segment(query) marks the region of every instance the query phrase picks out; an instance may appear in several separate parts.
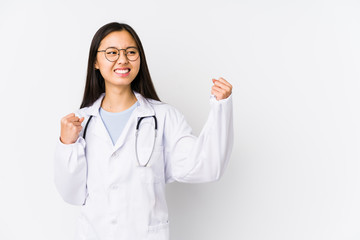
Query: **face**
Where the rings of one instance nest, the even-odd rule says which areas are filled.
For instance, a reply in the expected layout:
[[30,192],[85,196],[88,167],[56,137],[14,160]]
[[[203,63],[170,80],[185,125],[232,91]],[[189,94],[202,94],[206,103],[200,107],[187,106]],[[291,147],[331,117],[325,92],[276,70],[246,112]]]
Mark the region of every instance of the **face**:
[[[120,55],[117,61],[111,62],[106,58],[104,52],[98,52],[95,64],[95,68],[99,69],[105,81],[106,88],[111,87],[130,87],[131,82],[134,80],[138,73],[140,68],[140,56],[134,61],[129,61],[125,55],[125,51],[121,50]],[[98,51],[105,50],[109,47],[114,47],[118,49],[124,49],[131,47],[138,47],[135,41],[129,32],[124,30],[120,31],[116,31],[109,34],[101,41]]]

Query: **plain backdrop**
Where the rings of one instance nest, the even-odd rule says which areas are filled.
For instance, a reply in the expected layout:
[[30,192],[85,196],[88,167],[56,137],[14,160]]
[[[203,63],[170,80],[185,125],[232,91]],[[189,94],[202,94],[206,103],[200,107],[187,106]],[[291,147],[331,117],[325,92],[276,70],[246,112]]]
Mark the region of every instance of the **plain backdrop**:
[[1,99],[0,216],[0,239],[20,240],[24,239],[51,240],[73,239],[79,208],[65,203],[55,189],[53,178],[53,157],[55,144],[60,132],[60,119],[80,107],[85,81],[88,53],[91,40],[98,28],[112,21],[125,22],[136,30],[142,41],[153,80],[161,100],[175,106],[184,114],[194,133],[198,135],[208,115],[211,78],[225,77],[233,86],[235,142],[231,160],[223,178],[218,182],[203,184],[187,184],[173,183],[166,186],[170,216],[170,234],[172,240],[228,240],[348,240],[360,239],[360,134],[359,92],[360,62],[360,3],[356,0],[311,0],[287,1],[283,0],[195,1],[72,1],[68,0],[58,1],[35,0],[29,1],[0,1],[0,67]]

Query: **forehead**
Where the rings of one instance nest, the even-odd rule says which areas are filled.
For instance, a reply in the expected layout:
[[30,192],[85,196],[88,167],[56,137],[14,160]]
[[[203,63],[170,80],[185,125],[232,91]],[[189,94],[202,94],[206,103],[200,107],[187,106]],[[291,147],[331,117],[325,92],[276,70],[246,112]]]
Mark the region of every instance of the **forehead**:
[[131,35],[130,33],[125,30],[120,30],[122,31],[116,31],[109,34],[104,38],[101,40],[99,48],[115,47],[120,49],[124,49],[130,46],[132,46],[137,47],[136,43],[134,39]]

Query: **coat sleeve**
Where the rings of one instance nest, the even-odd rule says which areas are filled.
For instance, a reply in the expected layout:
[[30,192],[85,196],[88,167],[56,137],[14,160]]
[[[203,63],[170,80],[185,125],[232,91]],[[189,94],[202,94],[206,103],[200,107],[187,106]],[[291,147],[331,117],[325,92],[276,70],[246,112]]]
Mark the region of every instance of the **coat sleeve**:
[[181,113],[174,108],[167,116],[170,120],[166,124],[166,129],[172,129],[165,132],[165,148],[164,152],[165,160],[165,174],[167,183],[175,181],[190,183],[199,183],[215,181],[219,180],[223,174],[231,155],[233,144],[233,117],[232,94],[226,99],[217,101],[213,95],[210,99],[210,110],[208,118],[198,138],[191,134],[192,130]]
[[55,185],[59,193],[65,202],[74,205],[84,205],[87,194],[86,182],[87,180],[87,163],[85,153],[85,149],[86,143],[82,136],[84,125],[76,142],[72,144],[65,144],[60,141],[60,137],[58,137],[55,149],[54,160],[54,179]]

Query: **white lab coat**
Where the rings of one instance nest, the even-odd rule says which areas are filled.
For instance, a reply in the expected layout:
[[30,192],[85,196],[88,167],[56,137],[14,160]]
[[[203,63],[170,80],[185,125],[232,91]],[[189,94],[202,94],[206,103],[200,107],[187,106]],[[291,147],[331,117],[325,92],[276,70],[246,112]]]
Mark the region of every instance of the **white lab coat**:
[[[233,143],[233,120],[232,97],[218,101],[212,96],[210,100],[211,109],[207,120],[199,136],[194,136],[183,115],[175,108],[167,104],[144,98],[141,94],[134,92],[139,104],[130,117],[119,138],[114,146],[99,114],[99,110],[104,93],[96,100],[92,106],[83,108],[75,112],[78,117],[86,117],[82,124],[83,128],[76,142],[72,144],[63,144],[58,137],[55,151],[54,180],[58,191],[64,200],[70,204],[81,206],[77,235],[76,240],[169,240],[168,211],[165,196],[165,184],[174,181],[189,183],[198,183],[214,181],[218,180],[222,175],[231,155]],[[158,128],[154,151],[147,167],[139,167],[135,153],[135,130],[138,117],[156,115],[158,124]],[[138,154],[140,163],[145,164],[150,155],[154,137],[154,119],[146,118],[141,122],[138,141]],[[82,136],[89,115],[93,115],[87,129],[85,140]]]

